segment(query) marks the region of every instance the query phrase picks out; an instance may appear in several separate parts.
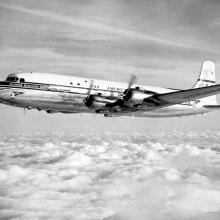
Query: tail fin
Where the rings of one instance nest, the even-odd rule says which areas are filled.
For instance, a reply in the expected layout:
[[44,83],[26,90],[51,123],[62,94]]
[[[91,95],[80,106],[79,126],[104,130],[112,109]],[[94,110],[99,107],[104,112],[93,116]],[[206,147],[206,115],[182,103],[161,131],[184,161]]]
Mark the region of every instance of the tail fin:
[[[204,62],[203,62],[201,70],[200,75],[196,83],[193,88],[196,88],[210,86],[215,85],[216,81],[215,80],[215,63],[211,61],[206,61]],[[215,105],[217,104],[216,95],[212,96],[211,96],[200,99],[200,103],[201,101],[203,105]]]
[[215,64],[211,61],[207,61],[203,62],[201,70],[200,75],[197,82],[194,86],[193,88],[205,87],[208,86],[215,85]]

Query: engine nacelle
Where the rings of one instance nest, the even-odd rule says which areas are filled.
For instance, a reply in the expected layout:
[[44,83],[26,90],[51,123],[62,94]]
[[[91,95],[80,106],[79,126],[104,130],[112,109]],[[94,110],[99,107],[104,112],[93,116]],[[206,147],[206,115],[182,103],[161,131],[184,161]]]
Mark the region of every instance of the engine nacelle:
[[126,105],[133,107],[134,105],[141,104],[143,103],[144,99],[150,97],[156,93],[145,91],[144,91],[136,89],[130,89],[125,96],[124,99]]
[[114,101],[107,99],[104,97],[97,95],[89,95],[86,99],[85,101],[85,105],[89,108],[95,109],[96,110],[104,108],[107,105],[105,104],[112,103]]
[[156,94],[156,93],[135,89],[130,89],[124,97],[124,104],[127,106],[132,108],[135,107],[135,108],[138,107],[142,106],[142,105],[144,101],[144,99],[148,98]]

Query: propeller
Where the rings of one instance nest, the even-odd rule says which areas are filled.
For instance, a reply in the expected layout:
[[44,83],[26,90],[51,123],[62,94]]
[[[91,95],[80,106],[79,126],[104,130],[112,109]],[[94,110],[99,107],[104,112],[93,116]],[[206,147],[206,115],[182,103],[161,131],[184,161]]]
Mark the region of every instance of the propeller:
[[126,97],[126,95],[134,83],[136,82],[137,78],[136,76],[132,74],[128,83],[128,87],[125,91],[124,94]]
[[136,82],[137,78],[134,74],[132,74],[128,83],[128,87],[127,88],[124,92],[122,98],[117,100],[116,102],[106,104],[106,107],[111,107],[109,108],[113,107],[118,106],[123,106],[124,101],[128,101],[130,98],[132,94],[132,88],[131,88],[135,82]]
[[123,100],[128,101],[129,100],[131,95],[131,92],[132,88],[131,90],[132,85],[136,82],[137,78],[136,76],[132,74],[128,83],[128,87],[127,88],[124,92],[123,96]]
[[94,80],[92,80],[91,79],[90,84],[87,94],[87,97],[90,95],[92,88],[94,84]]
[[89,103],[91,100],[90,101],[91,97],[91,94],[92,88],[94,84],[94,80],[91,80],[90,83],[88,90],[86,94],[86,96],[83,101],[85,101],[83,102],[87,105],[89,105]]

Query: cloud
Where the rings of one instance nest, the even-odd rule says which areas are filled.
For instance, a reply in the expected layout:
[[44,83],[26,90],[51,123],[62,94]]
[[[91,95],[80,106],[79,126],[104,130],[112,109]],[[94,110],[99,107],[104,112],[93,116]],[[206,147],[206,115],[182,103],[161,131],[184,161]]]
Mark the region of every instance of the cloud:
[[91,20],[80,19],[79,17],[69,16],[62,14],[56,13],[54,12],[41,9],[42,10],[37,10],[17,5],[2,4],[2,2],[0,5],[1,7],[25,13],[36,16],[43,17],[56,22],[59,22],[92,30],[108,34],[110,34],[108,33],[128,39],[132,39],[136,41],[144,41],[158,44],[167,45],[173,47],[189,48],[193,48],[193,46],[180,43],[149,35],[148,34],[135,31],[118,27],[116,26],[110,26],[104,23]]
[[13,135],[1,137],[2,142],[0,150],[1,159],[0,164],[0,203],[1,217],[12,219],[28,219],[32,218],[39,219],[74,219],[78,220],[95,219],[109,220],[118,219],[122,220],[147,219],[161,220],[165,219],[201,219],[205,216],[213,220],[220,216],[220,200],[219,175],[212,175],[215,169],[219,169],[219,157],[217,141],[219,136],[219,132],[211,133],[207,131],[203,133],[138,133],[127,133],[79,134],[67,133],[45,134],[38,133],[31,135]]

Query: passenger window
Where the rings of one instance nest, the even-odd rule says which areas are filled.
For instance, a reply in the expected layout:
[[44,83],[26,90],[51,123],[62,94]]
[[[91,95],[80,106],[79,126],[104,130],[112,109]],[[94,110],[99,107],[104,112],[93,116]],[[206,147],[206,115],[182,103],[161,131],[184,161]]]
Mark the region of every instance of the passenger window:
[[24,83],[25,81],[25,79],[24,78],[20,78],[20,83]]

